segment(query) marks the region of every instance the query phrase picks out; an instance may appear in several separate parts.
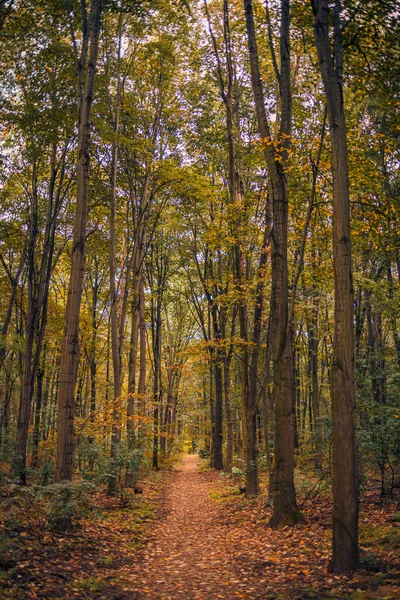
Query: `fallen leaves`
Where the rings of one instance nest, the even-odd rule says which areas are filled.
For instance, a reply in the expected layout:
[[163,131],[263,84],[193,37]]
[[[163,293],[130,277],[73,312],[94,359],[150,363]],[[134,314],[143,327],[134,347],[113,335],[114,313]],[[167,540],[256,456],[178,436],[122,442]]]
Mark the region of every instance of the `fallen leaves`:
[[169,472],[162,474],[156,484],[145,484],[144,494],[131,507],[122,509],[116,500],[97,493],[93,498],[93,511],[73,532],[61,535],[44,530],[39,534],[31,530],[20,531],[14,546],[13,567],[3,584],[0,598],[17,600],[54,599],[153,600],[212,600],[216,599],[279,600],[333,599],[342,600],[371,600],[381,598],[392,600],[399,598],[399,574],[400,523],[393,518],[394,506],[380,504],[378,496],[371,493],[364,494],[360,519],[360,529],[363,563],[365,567],[350,577],[332,575],[327,572],[331,543],[330,520],[331,509],[329,497],[320,496],[304,504],[303,510],[307,517],[307,524],[274,531],[266,527],[271,511],[264,496],[250,502],[236,492],[235,483],[210,471],[198,472],[196,457],[189,457],[181,473]]

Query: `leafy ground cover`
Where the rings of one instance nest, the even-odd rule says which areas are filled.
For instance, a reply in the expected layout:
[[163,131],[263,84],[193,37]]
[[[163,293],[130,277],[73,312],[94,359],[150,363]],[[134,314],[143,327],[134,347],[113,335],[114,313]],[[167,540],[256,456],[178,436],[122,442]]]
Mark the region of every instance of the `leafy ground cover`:
[[375,490],[364,492],[361,505],[360,528],[363,568],[352,576],[334,576],[327,571],[331,540],[330,523],[331,507],[328,493],[310,494],[300,501],[308,524],[274,531],[267,526],[271,514],[265,488],[257,499],[249,501],[240,492],[238,477],[221,476],[210,470],[199,468],[199,458],[189,455],[180,470],[157,473],[145,482],[142,494],[132,497],[127,492],[111,499],[100,493],[89,492],[90,509],[74,523],[74,528],[65,534],[50,530],[34,501],[18,524],[8,510],[2,512],[2,540],[0,597],[5,599],[28,600],[36,598],[66,600],[70,598],[116,600],[163,599],[212,600],[216,599],[281,600],[331,599],[348,600],[394,600],[400,597],[400,525],[395,500],[383,503]]
[[242,564],[243,577],[263,579],[266,593],[260,597],[270,600],[305,599],[376,600],[395,600],[400,598],[400,525],[395,500],[383,503],[378,492],[368,491],[362,496],[360,518],[360,538],[362,569],[350,576],[335,576],[327,571],[331,546],[331,501],[328,495],[321,494],[316,498],[303,499],[302,511],[307,520],[307,524],[275,531],[266,527],[273,511],[266,505],[266,492],[250,503],[238,494],[236,487],[229,487],[228,480],[212,491],[211,496],[215,503],[223,507],[221,518],[226,525],[233,545],[244,537],[249,540],[247,553],[237,557]]
[[[125,565],[130,565],[136,554],[145,542],[152,523],[157,519],[162,520],[167,510],[167,490],[173,483],[175,473],[171,471],[153,474],[143,485],[143,494],[134,495],[128,491],[111,498],[100,492],[88,493],[86,497],[86,510],[84,515],[73,517],[73,530],[60,533],[50,528],[43,507],[34,502],[22,513],[15,510],[15,497],[13,510],[3,510],[1,514],[0,579],[0,598],[23,600],[42,598],[53,600],[99,598],[118,600],[134,599],[132,595],[126,593],[120,575]],[[7,490],[2,490],[4,500]]]

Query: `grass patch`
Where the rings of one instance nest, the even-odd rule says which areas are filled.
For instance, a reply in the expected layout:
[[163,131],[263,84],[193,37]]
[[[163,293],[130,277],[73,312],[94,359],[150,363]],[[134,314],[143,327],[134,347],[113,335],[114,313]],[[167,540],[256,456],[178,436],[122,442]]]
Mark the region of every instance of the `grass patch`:
[[114,565],[114,558],[111,556],[106,555],[102,555],[100,558],[102,565],[107,568],[112,568]]
[[233,488],[235,489],[224,490],[212,492],[209,493],[209,497],[214,501],[219,503],[223,503],[238,497],[242,495],[239,489]]
[[382,524],[376,525],[366,524],[362,524],[359,529],[360,545],[367,548],[384,545],[386,549],[396,550],[400,548],[400,528],[395,525],[390,525]]
[[87,579],[83,579],[75,580],[73,585],[73,589],[82,590],[87,591],[93,593],[101,593],[104,589],[104,584],[99,578],[91,577]]

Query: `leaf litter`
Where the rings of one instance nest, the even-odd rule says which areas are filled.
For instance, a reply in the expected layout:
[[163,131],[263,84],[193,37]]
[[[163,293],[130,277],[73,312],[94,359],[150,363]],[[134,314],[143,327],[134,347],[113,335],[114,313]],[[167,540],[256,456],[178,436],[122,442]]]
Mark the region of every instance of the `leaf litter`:
[[[366,600],[378,599],[393,600],[400,598],[400,523],[393,517],[394,503],[382,504],[373,492],[364,495],[360,515],[361,548],[364,568],[351,575],[333,576],[327,569],[331,549],[330,498],[321,496],[305,502],[303,508],[308,524],[274,531],[266,527],[271,511],[264,496],[249,501],[237,493],[237,486],[230,478],[222,478],[212,471],[199,471],[199,458],[192,455],[185,458],[180,469],[155,475],[156,479],[144,485],[144,494],[127,508],[120,509],[115,498],[109,499],[101,494],[97,494],[95,510],[67,535],[59,535],[43,530],[41,537],[31,531],[21,532],[12,557],[15,565],[7,575],[0,580],[0,598],[66,600],[70,598],[116,600],[212,600],[216,599],[279,600],[333,599]],[[21,534],[27,536],[21,545]]]

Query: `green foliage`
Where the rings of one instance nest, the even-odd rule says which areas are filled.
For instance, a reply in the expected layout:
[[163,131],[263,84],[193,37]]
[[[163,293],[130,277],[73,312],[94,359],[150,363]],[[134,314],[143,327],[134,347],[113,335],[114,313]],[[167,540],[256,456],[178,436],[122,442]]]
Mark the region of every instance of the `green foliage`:
[[94,488],[90,482],[81,481],[77,483],[65,482],[58,484],[52,484],[44,487],[35,485],[30,487],[13,485],[2,488],[0,493],[1,497],[0,507],[2,514],[4,528],[7,537],[19,536],[22,531],[44,529],[58,529],[62,523],[72,524],[73,520],[81,518],[88,514],[92,509],[90,493]]
[[201,448],[198,452],[199,457],[202,459],[208,459],[210,455],[209,453],[205,448]]
[[79,590],[86,591],[96,594],[100,594],[103,590],[105,586],[104,582],[98,578],[92,577],[87,578],[89,579],[82,579],[73,581],[73,589]]
[[[91,438],[83,438],[77,450],[77,459],[79,466],[79,472],[83,479],[99,486],[107,482],[110,471],[110,463],[109,448],[105,442],[99,442]],[[129,448],[128,441],[124,440],[118,447],[116,458],[114,462],[117,468],[117,479],[120,487],[123,487],[124,478],[127,472],[137,475],[142,467],[147,466],[142,450],[137,448]]]

